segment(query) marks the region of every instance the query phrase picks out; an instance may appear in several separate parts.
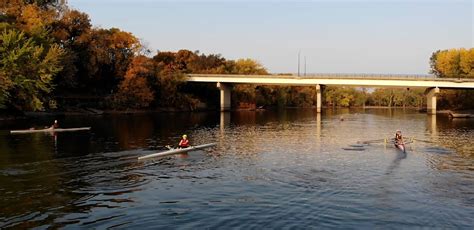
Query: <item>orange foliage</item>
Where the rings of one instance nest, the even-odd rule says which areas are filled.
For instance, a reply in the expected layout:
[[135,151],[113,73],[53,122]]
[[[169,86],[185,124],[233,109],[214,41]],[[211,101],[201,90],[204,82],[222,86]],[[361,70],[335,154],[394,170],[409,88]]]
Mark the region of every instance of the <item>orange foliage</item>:
[[33,34],[37,34],[42,32],[48,26],[52,24],[57,18],[57,13],[53,10],[44,10],[34,4],[29,4],[22,9],[22,12],[18,19],[20,23],[20,29],[28,33]]
[[143,108],[148,107],[151,102],[154,100],[154,95],[148,84],[147,78],[154,76],[155,72],[154,64],[152,60],[144,56],[136,56],[132,61],[126,73],[124,78],[120,84],[118,88],[118,92],[114,95],[113,100],[116,107],[133,108]]

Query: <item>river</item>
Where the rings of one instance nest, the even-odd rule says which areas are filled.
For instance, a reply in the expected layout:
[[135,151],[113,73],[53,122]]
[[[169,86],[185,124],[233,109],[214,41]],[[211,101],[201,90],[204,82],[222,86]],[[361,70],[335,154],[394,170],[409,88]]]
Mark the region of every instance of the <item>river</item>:
[[[177,228],[183,229],[274,228],[398,228],[416,227],[473,229],[474,222],[474,120],[452,120],[443,116],[433,116],[404,109],[327,110],[320,114],[311,109],[289,109],[277,111],[246,111],[227,113],[195,113],[89,116],[71,116],[58,119],[62,127],[92,127],[91,131],[50,134],[44,133],[11,135],[8,130],[51,124],[53,117],[0,123],[0,228],[125,228],[148,229]],[[217,143],[216,147],[183,155],[139,161],[136,157],[160,151],[165,145],[178,143],[181,134],[187,134],[192,144]],[[405,136],[417,139],[408,145],[406,154],[381,141],[362,147],[361,151],[343,150],[360,141],[381,139],[393,136],[396,129],[401,129]]]

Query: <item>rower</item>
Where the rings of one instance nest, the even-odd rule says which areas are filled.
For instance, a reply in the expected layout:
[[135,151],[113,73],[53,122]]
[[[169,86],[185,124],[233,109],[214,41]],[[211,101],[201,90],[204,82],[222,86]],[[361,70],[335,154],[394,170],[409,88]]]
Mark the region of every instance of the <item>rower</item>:
[[49,128],[50,129],[55,129],[59,128],[59,125],[57,120],[54,120],[53,126],[52,124]]
[[187,136],[185,133],[182,137],[182,138],[179,143],[178,147],[181,148],[186,148],[190,146],[189,143],[189,139],[188,141]]
[[395,136],[395,144],[403,144],[403,138],[400,130],[397,130]]

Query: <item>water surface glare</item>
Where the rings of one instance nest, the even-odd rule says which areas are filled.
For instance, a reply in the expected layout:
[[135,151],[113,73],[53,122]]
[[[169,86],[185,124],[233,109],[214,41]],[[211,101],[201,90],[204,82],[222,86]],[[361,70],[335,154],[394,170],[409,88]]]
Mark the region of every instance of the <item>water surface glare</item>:
[[[92,126],[91,132],[45,133],[10,135],[7,130],[47,125],[51,119],[46,118],[0,124],[0,228],[131,228],[142,229],[177,228],[254,228],[386,228],[426,227],[473,229],[474,222],[474,120],[451,120],[442,116],[432,116],[410,110],[389,110],[381,109],[325,111],[319,115],[309,108],[278,111],[250,111],[227,113],[150,114],[126,116],[70,117],[60,119],[62,127]],[[166,144],[176,144],[185,132],[193,144],[218,143],[217,147],[183,155],[139,161],[136,157],[160,151]],[[414,143],[409,144],[405,153],[382,141],[362,146],[357,141],[384,139],[392,136],[396,129],[401,129],[405,136],[415,137]]]

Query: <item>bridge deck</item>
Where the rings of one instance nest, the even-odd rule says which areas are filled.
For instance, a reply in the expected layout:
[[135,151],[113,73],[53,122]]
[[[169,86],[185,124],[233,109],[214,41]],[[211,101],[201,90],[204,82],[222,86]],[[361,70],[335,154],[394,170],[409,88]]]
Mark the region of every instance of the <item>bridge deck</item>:
[[189,74],[188,81],[195,82],[210,82],[233,83],[266,84],[264,85],[318,85],[316,84],[327,85],[356,86],[381,87],[409,87],[432,88],[436,87],[440,88],[469,89],[474,89],[474,79],[470,79],[436,78],[431,75],[389,75],[359,74],[355,75],[345,74],[322,74],[306,76],[282,75],[240,75],[218,74]]

